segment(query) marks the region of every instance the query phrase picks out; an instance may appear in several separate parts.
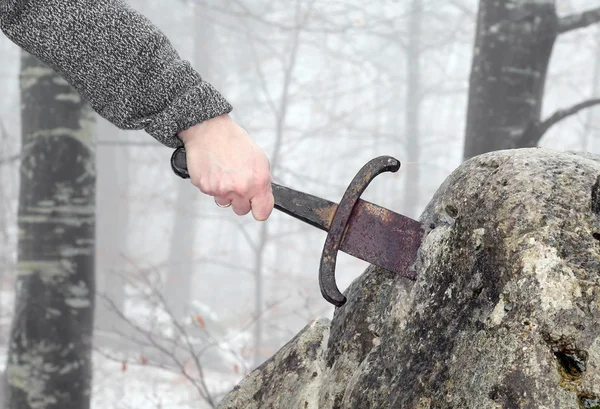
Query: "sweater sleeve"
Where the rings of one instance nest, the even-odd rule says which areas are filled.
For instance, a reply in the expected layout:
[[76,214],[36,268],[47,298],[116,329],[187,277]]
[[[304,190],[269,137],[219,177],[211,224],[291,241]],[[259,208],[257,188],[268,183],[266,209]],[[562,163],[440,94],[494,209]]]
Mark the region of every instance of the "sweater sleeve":
[[231,111],[232,107],[218,91],[195,71],[187,61],[182,60],[165,35],[147,19],[120,0],[0,0],[0,29],[16,44],[48,65],[73,86],[97,113],[121,129],[143,129],[167,147],[177,147],[182,145],[178,132],[200,122]]

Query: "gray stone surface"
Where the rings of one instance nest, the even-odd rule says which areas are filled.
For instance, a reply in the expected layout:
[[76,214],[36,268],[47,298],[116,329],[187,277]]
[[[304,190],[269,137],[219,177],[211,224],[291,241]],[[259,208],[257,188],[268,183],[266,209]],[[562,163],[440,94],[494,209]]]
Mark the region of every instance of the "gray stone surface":
[[222,409],[257,409],[261,408],[282,409],[291,408],[318,409],[318,397],[324,374],[324,353],[329,333],[330,320],[324,319],[317,319],[308,325],[274,356],[247,376],[223,400],[218,407]]
[[[420,217],[428,230],[420,251],[417,282],[412,283],[372,266],[347,289],[348,304],[337,310],[331,323],[321,320],[312,324],[261,367],[244,379],[226,398],[220,408],[340,409],[345,408],[600,408],[600,162],[597,157],[535,148],[494,152],[466,161],[447,178]],[[314,339],[315,348],[307,348],[307,339]],[[294,365],[285,364],[294,355]]]

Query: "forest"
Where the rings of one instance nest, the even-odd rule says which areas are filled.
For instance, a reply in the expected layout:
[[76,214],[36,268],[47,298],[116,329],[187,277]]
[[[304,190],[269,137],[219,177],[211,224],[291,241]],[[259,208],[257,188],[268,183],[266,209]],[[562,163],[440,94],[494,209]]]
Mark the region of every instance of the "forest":
[[[172,151],[143,131],[119,129],[95,112],[62,77],[0,34],[0,357],[3,380],[2,397],[4,408],[159,409],[214,408],[241,379],[272,356],[314,318],[333,316],[334,308],[320,295],[317,274],[325,234],[276,210],[266,223],[216,207],[212,198],[172,173],[169,162]],[[466,0],[344,1],[178,0],[171,2],[131,0],[129,4],[162,29],[181,55],[234,105],[232,116],[267,153],[275,182],[337,202],[358,170],[373,157],[390,154],[402,163],[399,172],[377,177],[362,198],[417,220],[441,184],[456,167],[475,156],[498,150],[535,147],[600,154],[600,9],[597,0]],[[368,267],[368,263],[340,253],[337,268],[338,285],[344,290]]]

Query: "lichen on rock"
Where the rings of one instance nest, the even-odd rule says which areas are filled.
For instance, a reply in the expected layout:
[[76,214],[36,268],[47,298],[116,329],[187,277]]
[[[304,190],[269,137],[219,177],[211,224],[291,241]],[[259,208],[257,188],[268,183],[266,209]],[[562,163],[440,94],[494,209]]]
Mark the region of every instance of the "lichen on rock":
[[[600,203],[600,162],[597,157],[535,148],[488,153],[464,162],[442,184],[420,218],[427,229],[419,254],[417,282],[411,283],[379,268],[371,267],[347,289],[348,303],[337,310],[331,323],[318,320],[321,336],[317,355],[308,353],[303,340],[312,330],[306,329],[274,356],[240,383],[224,400],[239,405],[219,407],[332,409],[351,408],[593,408],[600,403]],[[320,368],[319,376],[310,380],[303,375],[307,368]],[[293,350],[299,365],[284,367]]]

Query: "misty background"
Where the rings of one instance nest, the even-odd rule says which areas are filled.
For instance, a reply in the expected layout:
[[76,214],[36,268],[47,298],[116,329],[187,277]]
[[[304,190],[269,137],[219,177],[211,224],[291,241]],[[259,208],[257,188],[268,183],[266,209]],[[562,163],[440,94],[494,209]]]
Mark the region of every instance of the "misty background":
[[[463,161],[467,102],[478,2],[473,0],[338,1],[288,1],[236,0],[224,2],[133,0],[129,3],[164,31],[181,54],[234,105],[233,117],[269,155],[275,182],[338,202],[358,169],[378,155],[394,155],[402,164],[398,173],[378,175],[362,198],[416,219],[444,179]],[[216,206],[212,199],[172,173],[169,162],[172,151],[142,131],[122,131],[94,114],[96,169],[96,266],[97,298],[94,340],[94,373],[92,403],[93,408],[208,408],[250,371],[267,359],[315,317],[332,315],[334,308],[322,299],[318,284],[318,267],[326,234],[276,211],[264,224]],[[0,34],[0,347],[4,358],[14,312],[14,286],[17,267],[19,174],[21,144],[20,49]],[[542,108],[542,118],[560,109],[600,95],[600,24],[558,36],[550,61]],[[539,146],[560,150],[581,150],[600,154],[600,107],[592,107],[558,122],[544,134]],[[367,263],[340,253],[336,271],[339,288],[344,289],[367,267]],[[556,0],[559,16],[598,7],[598,0]]]

